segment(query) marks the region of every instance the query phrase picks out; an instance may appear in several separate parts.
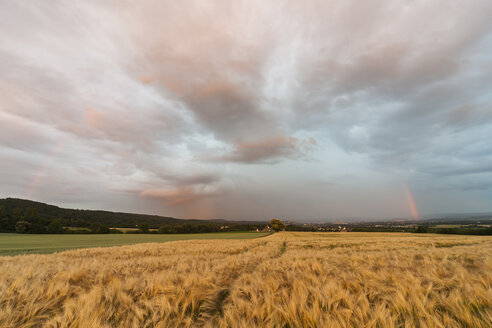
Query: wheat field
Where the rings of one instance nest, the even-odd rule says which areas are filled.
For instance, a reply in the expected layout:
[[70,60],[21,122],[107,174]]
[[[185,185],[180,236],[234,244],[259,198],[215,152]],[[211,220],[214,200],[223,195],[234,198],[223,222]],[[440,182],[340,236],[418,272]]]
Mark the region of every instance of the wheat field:
[[492,241],[491,237],[369,233],[304,233],[282,232],[254,240],[195,240],[105,248],[75,250],[47,255],[28,255],[0,258],[0,327],[282,327],[492,327]]

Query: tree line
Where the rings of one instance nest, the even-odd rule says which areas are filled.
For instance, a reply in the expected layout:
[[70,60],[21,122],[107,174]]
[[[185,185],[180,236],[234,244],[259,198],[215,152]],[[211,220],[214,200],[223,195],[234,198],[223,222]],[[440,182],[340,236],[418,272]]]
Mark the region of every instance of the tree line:
[[131,231],[124,231],[131,233],[198,233],[228,231],[254,231],[263,229],[266,223],[253,222],[253,223],[229,221],[195,220],[184,220],[159,216],[84,210],[65,209],[50,205],[26,200],[9,198],[0,200],[0,232],[10,232],[40,234],[48,233],[53,234],[69,233],[73,234],[82,233],[93,233],[97,234],[112,233],[122,233],[122,231],[114,228],[131,228]]

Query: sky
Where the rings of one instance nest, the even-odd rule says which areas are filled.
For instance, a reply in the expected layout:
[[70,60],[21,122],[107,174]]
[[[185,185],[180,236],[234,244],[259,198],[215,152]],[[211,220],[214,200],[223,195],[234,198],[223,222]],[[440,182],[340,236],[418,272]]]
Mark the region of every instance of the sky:
[[275,218],[314,222],[344,219],[407,218],[419,219],[435,213],[492,212],[492,15],[491,0],[342,1],[269,1],[257,0],[235,1],[88,0],[84,1],[0,0],[0,197],[26,198],[72,208],[101,209],[165,215],[182,218],[252,220]]

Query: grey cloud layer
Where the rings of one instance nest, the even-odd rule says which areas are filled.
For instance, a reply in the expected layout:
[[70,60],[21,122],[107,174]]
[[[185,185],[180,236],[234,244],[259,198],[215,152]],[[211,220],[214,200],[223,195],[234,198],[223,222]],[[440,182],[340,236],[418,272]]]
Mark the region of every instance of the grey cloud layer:
[[[89,206],[116,207],[123,203],[135,210],[181,216],[259,218],[272,214],[286,215],[308,207],[305,217],[409,215],[406,203],[392,198],[401,192],[401,181],[408,181],[426,212],[446,211],[442,204],[432,205],[429,200],[441,191],[462,201],[450,210],[492,210],[485,200],[491,197],[492,127],[492,4],[488,1],[404,1],[400,2],[374,1],[235,1],[201,2],[121,1],[70,3],[54,0],[48,8],[42,1],[22,2],[8,0],[0,3],[0,142],[2,195],[47,197],[43,200],[75,204],[78,192]],[[359,202],[358,190],[375,193],[379,200],[356,209],[346,208],[352,201]],[[253,191],[272,202],[261,207],[252,206],[259,198],[250,196]],[[301,181],[338,181],[329,187]],[[296,189],[309,189],[304,198],[295,197]],[[390,208],[380,209],[384,198],[393,199]],[[481,190],[470,195],[465,190]],[[265,186],[274,182],[278,187]]]

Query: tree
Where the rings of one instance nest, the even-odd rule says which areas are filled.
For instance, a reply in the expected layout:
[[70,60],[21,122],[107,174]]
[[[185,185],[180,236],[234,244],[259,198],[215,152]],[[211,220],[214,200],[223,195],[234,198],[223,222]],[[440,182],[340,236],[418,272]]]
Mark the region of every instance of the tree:
[[26,208],[23,218],[24,220],[32,222],[38,219],[38,214],[36,209],[34,208],[28,208],[27,210]]
[[285,229],[285,224],[280,220],[276,219],[272,219],[270,222],[270,226],[271,226],[273,230],[277,232]]
[[55,234],[64,232],[63,224],[61,219],[56,219],[52,221],[49,224],[46,229],[48,233],[55,233]]
[[13,216],[15,220],[19,220],[22,219],[23,213],[22,215],[23,211],[21,208],[15,207],[17,208],[14,208],[13,212]]
[[146,223],[141,223],[138,227],[141,233],[148,233],[149,231],[149,225]]
[[160,225],[159,232],[160,233],[166,234],[177,233],[176,228],[174,225],[169,224],[166,224],[161,226]]
[[20,220],[21,221],[17,221],[15,225],[15,229],[17,233],[26,233],[29,229],[31,224],[29,222]]
[[416,230],[414,231],[417,233],[427,233],[429,232],[428,227],[424,226],[418,226]]
[[89,226],[89,228],[92,233],[103,234],[109,233],[110,231],[110,229],[104,224],[98,223],[94,223]]

